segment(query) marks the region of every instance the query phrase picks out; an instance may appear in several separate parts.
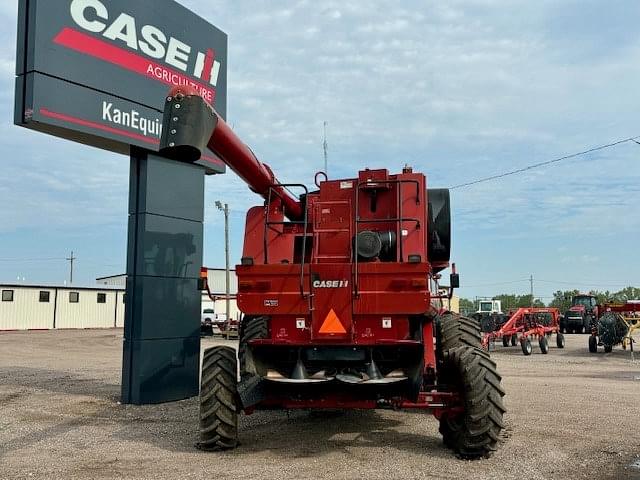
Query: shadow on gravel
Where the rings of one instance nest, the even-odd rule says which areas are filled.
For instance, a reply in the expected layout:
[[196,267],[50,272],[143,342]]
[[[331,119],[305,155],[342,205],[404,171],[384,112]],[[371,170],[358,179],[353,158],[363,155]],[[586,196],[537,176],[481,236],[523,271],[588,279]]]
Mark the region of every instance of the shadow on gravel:
[[[295,412],[288,415],[284,412],[259,412],[255,414],[260,425],[242,425],[240,432],[242,445],[230,454],[239,457],[265,451],[287,458],[311,458],[337,452],[352,455],[354,448],[380,448],[397,450],[440,457],[451,457],[451,452],[444,448],[440,437],[403,432],[396,430],[406,424],[404,421],[383,416],[382,412],[362,410],[349,410],[333,412]],[[400,414],[408,422],[415,419],[419,414],[404,413]],[[423,414],[424,422],[436,422],[431,415]],[[248,423],[252,417],[247,417],[243,423]]]
[[[241,417],[239,427],[241,444],[236,450],[218,453],[200,452],[194,447],[198,439],[198,398],[156,405],[138,406],[117,404],[121,386],[63,371],[25,368],[2,368],[0,372],[0,383],[10,391],[0,397],[0,408],[10,407],[15,420],[27,433],[0,445],[0,455],[72,433],[86,427],[96,427],[106,441],[146,443],[165,450],[205,455],[238,458],[258,452],[267,452],[287,458],[304,458],[319,457],[336,452],[350,453],[352,448],[383,448],[450,458],[452,453],[443,447],[440,436],[423,435],[398,431],[406,424],[415,424],[418,413],[389,414],[373,411],[326,411],[322,412],[292,411],[265,411]],[[44,405],[42,389],[57,397],[54,402]],[[422,414],[419,423],[437,422],[431,415]],[[29,405],[29,397],[41,397]],[[88,396],[92,399],[77,399],[72,396]]]

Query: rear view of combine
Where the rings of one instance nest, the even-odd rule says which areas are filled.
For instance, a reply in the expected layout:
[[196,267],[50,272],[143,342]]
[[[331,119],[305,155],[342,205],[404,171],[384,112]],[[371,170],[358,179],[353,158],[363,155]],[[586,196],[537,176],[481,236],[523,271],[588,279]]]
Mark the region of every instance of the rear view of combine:
[[[419,409],[435,414],[446,446],[465,458],[487,457],[495,450],[503,424],[503,393],[494,361],[481,347],[481,334],[478,322],[433,308],[438,300],[436,282],[443,270],[449,267],[450,239],[449,191],[427,188],[426,176],[407,167],[395,175],[383,169],[361,171],[351,178],[328,180],[324,174],[316,175],[317,191],[308,191],[304,184],[280,184],[269,168],[257,160],[212,108],[193,92],[174,90],[167,99],[162,147],[165,154],[181,160],[196,160],[206,145],[266,201],[247,212],[242,262],[236,268],[239,283],[237,302],[245,316],[240,328],[239,353],[228,347],[212,347],[204,353],[201,390],[200,445],[202,449],[227,449],[238,445],[237,417],[242,412],[249,414],[258,409]],[[460,283],[454,268],[450,278],[450,292]],[[289,193],[298,190],[299,200]]]

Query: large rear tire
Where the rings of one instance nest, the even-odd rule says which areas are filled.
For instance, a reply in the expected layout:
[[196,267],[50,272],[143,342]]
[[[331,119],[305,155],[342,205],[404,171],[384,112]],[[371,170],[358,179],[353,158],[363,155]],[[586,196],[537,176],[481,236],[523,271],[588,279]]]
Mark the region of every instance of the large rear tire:
[[465,459],[476,459],[489,457],[496,449],[500,433],[504,427],[503,416],[506,410],[503,403],[504,391],[500,385],[501,377],[497,372],[495,363],[490,359],[489,354],[479,348],[461,346],[447,351],[441,370],[441,377],[444,381],[457,386],[463,401],[464,413],[454,417],[443,416],[440,421],[440,432],[443,436],[444,444]]
[[499,437],[500,431],[504,428],[503,417],[505,410],[502,399],[504,392],[500,384],[501,378],[496,369],[496,364],[491,360],[490,355],[481,348],[481,331],[480,324],[477,320],[447,313],[437,318],[436,340],[437,342],[436,355],[438,362],[438,383],[452,386],[458,390],[464,404],[464,412],[454,417],[444,416],[440,419],[440,431],[445,445],[462,457],[468,459],[475,459],[489,456],[495,451]]
[[447,312],[437,317],[436,322],[436,336],[437,346],[436,353],[439,357],[438,358],[441,362],[443,353],[453,348],[461,346],[468,346],[478,348],[482,348],[482,336],[480,322],[475,319],[461,316],[453,313]]
[[241,378],[247,374],[251,375],[256,374],[256,369],[248,347],[248,341],[256,339],[263,339],[269,337],[269,319],[265,316],[258,316],[256,317],[248,316],[243,319],[239,328],[239,345],[238,354]]
[[236,353],[234,349],[226,346],[217,346],[205,350],[203,358],[202,374],[200,396],[200,441],[197,447],[203,450],[222,450],[235,448],[238,443],[238,425],[237,378],[237,364]]

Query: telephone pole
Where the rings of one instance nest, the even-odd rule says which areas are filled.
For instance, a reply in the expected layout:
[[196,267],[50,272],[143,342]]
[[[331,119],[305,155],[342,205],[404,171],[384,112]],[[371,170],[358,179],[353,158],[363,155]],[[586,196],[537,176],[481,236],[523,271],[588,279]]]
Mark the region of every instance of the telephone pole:
[[533,276],[531,273],[530,278],[530,287],[531,303],[531,307],[534,307],[534,293],[533,280]]
[[323,129],[323,133],[324,131],[323,138],[323,145],[324,165],[324,171],[328,176],[328,151],[327,132],[327,128],[328,122],[324,120]]
[[70,262],[70,277],[69,283],[72,284],[73,282],[73,264],[77,257],[74,257],[74,253],[72,250],[71,253],[70,257],[66,258],[66,260]]
[[[227,325],[230,325],[230,272],[229,239],[229,207],[227,203],[222,204],[219,200],[214,203],[218,209],[224,213],[225,225],[225,272],[226,274],[225,297],[226,317]],[[227,333],[227,339],[229,334]]]

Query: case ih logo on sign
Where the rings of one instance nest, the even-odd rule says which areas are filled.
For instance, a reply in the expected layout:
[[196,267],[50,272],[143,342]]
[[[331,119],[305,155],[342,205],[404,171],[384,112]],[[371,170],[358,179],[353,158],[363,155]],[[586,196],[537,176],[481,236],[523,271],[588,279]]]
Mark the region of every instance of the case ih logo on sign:
[[[20,125],[128,155],[130,144],[156,151],[159,143],[165,95],[172,86],[189,85],[195,89],[226,118],[226,84],[227,38],[225,34],[188,10],[171,0],[21,0],[19,13],[15,122]],[[215,172],[224,171],[224,166],[209,152],[198,162]]]

